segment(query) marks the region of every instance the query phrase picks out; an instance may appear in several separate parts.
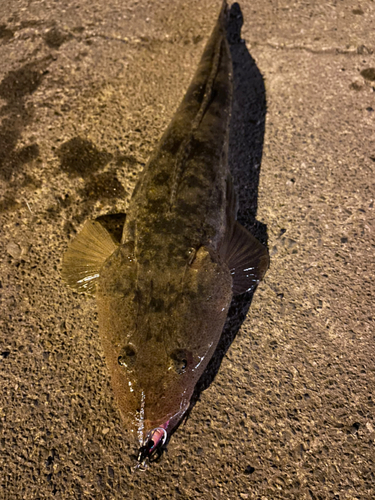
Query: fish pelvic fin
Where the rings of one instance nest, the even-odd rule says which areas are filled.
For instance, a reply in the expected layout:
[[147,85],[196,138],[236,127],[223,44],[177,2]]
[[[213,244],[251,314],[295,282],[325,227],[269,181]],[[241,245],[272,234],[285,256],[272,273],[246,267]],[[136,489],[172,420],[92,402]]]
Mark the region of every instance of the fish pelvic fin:
[[95,295],[97,281],[100,275],[100,271],[107,258],[115,251],[118,246],[106,229],[98,222],[90,220],[83,226],[82,230],[70,244],[63,257],[62,268],[62,278],[74,291],[91,295]]

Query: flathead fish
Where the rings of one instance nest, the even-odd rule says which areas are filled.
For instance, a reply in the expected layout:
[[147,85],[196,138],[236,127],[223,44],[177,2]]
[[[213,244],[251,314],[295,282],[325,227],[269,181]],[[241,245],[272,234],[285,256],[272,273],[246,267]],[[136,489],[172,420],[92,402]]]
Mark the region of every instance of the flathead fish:
[[95,295],[98,309],[99,331],[115,397],[126,426],[138,435],[140,444],[139,461],[142,465],[165,440],[187,411],[194,388],[213,354],[220,338],[232,296],[253,289],[263,277],[269,265],[268,251],[249,232],[236,221],[236,199],[227,162],[228,141],[232,94],[232,63],[226,35],[226,6],[224,2],[218,21],[206,46],[196,73],[177,111],[142,173],[131,198],[123,229],[121,242],[116,242],[99,221],[87,221],[79,235],[73,240],[63,258],[62,278],[75,290]]

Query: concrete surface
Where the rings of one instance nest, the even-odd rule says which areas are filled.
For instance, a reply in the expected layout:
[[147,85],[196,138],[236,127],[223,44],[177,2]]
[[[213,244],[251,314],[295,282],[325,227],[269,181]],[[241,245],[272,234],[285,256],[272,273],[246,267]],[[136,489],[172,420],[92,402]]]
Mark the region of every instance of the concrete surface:
[[70,292],[60,280],[61,253],[87,217],[125,211],[135,180],[184,93],[218,14],[219,0],[101,1],[11,0],[0,5],[0,201],[1,232],[0,429],[0,498],[9,499],[291,499],[370,500],[375,497],[374,344],[373,312],[374,292],[374,232],[375,2],[245,0],[231,12],[233,25],[239,27],[243,15],[242,42],[232,29],[232,41],[236,86],[230,159],[240,194],[240,219],[264,241],[268,238],[272,267],[252,298],[239,298],[233,304],[224,339],[207,383],[188,419],[173,436],[162,459],[143,474],[131,474],[135,448],[121,422],[112,397],[98,335],[94,300]]

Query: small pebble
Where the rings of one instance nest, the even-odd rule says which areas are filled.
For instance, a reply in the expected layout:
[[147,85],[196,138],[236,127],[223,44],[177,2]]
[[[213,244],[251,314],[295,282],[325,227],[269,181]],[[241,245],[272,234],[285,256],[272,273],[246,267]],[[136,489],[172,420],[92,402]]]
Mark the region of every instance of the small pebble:
[[6,249],[9,255],[15,259],[19,259],[20,258],[22,254],[22,250],[20,246],[17,243],[11,242],[7,245]]

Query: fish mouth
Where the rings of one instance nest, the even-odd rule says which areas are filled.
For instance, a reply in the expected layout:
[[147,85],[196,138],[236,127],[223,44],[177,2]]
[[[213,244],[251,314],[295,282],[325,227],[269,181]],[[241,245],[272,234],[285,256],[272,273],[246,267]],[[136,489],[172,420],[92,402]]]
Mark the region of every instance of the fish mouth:
[[172,412],[168,414],[161,419],[153,420],[148,420],[148,419],[144,421],[144,430],[146,433],[158,427],[165,429],[169,434],[181,419],[188,408],[189,404],[188,404],[183,408],[174,413]]
[[138,442],[142,445],[144,440],[148,434],[156,428],[162,428],[167,432],[169,437],[171,432],[176,426],[180,421],[187,410],[189,406],[189,400],[183,406],[182,404],[177,412],[171,412],[165,415],[159,419],[146,419],[138,418],[137,420]]
[[184,392],[178,406],[168,404],[167,400],[164,408],[165,412],[159,411],[163,408],[154,408],[152,404],[151,405],[147,405],[148,399],[143,389],[140,395],[140,400],[138,408],[135,412],[128,413],[128,415],[131,419],[132,429],[136,434],[141,447],[147,435],[155,428],[163,428],[169,435],[174,428],[176,427],[189,407],[190,401],[189,394],[186,394],[186,389]]

